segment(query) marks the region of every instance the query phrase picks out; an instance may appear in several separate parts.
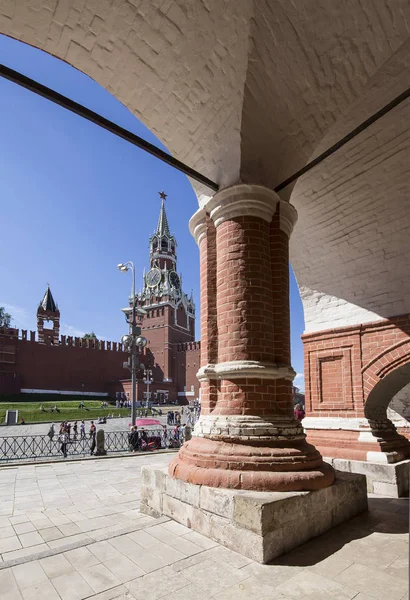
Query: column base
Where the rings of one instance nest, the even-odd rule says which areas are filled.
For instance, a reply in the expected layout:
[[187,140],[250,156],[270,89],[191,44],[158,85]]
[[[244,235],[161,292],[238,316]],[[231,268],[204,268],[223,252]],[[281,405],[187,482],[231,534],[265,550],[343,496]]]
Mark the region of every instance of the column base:
[[194,437],[182,446],[178,454],[169,466],[169,474],[188,483],[228,489],[243,489],[259,491],[304,491],[320,489],[331,485],[335,477],[332,468],[325,464],[316,448],[306,442],[306,437],[299,422],[292,417],[261,417],[242,415],[202,415],[195,426]]
[[309,492],[267,493],[215,488],[188,483],[169,476],[166,469],[151,467],[142,467],[141,512],[157,517],[162,515],[167,516],[186,526],[255,561],[266,563],[368,509],[365,476],[338,472],[333,485],[324,489]]

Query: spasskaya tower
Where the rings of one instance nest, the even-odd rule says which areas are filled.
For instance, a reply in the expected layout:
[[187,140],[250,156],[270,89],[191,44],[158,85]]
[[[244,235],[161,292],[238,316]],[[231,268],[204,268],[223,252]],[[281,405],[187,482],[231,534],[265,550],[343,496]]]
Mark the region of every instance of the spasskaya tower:
[[150,365],[154,372],[154,381],[157,387],[161,382],[177,384],[177,390],[181,393],[180,387],[183,382],[177,382],[179,369],[176,354],[178,345],[194,341],[195,331],[195,308],[192,292],[189,296],[182,291],[182,276],[177,269],[177,243],[175,238],[170,232],[165,206],[165,202],[167,195],[160,191],[161,205],[157,228],[149,240],[150,256],[150,267],[147,273],[144,272],[143,288],[136,296],[136,305],[144,309],[147,313],[143,320],[142,333],[148,340],[147,353],[151,358]]

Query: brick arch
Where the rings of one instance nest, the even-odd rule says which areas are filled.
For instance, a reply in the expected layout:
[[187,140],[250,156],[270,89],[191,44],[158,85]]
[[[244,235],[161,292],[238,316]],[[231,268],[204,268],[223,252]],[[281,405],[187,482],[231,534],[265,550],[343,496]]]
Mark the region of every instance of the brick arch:
[[398,368],[410,362],[410,338],[407,338],[386,349],[364,366],[362,370],[363,384],[363,393],[365,406],[372,391],[378,384],[382,380]]

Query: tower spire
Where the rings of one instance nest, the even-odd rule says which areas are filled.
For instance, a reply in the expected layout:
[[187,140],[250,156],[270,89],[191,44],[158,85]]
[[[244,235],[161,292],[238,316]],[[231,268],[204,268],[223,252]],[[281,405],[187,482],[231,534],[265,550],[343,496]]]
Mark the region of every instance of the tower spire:
[[41,307],[46,311],[56,312],[58,310],[51,292],[49,284],[47,284],[47,289],[42,300],[40,304],[40,308]]
[[162,201],[158,223],[156,233],[159,236],[164,236],[170,237],[170,232],[166,213],[165,208],[165,202],[167,195],[164,191],[160,191],[159,195]]

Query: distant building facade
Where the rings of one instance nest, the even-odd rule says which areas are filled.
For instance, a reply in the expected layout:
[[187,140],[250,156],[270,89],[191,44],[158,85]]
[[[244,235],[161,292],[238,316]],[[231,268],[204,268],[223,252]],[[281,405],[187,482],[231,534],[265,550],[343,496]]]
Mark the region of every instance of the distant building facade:
[[[49,286],[37,310],[37,332],[7,328],[0,329],[0,396],[23,393],[67,393],[87,396],[102,395],[131,397],[130,373],[126,367],[129,357],[121,343],[60,335],[60,312]],[[143,322],[142,333],[149,343],[140,356],[140,363],[152,370],[153,378],[149,393],[149,400],[160,403],[170,402],[184,404],[199,397],[199,384],[196,377],[200,364],[200,342],[195,341],[195,307],[192,295],[188,296],[182,289],[182,277],[177,271],[177,244],[169,229],[163,194],[161,209],[157,228],[150,240],[149,271],[144,277],[143,288],[136,298],[136,304],[147,312]],[[139,368],[137,376],[137,398],[141,401],[148,399],[147,386],[143,379],[143,369]]]

